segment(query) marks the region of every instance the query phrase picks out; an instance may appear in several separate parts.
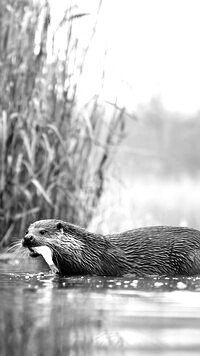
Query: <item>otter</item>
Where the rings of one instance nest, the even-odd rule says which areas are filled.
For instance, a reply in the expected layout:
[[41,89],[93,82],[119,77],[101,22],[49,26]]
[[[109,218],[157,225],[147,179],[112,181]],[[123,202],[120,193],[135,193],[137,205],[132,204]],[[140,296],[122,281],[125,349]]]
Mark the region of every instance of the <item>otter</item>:
[[157,275],[174,276],[186,276],[200,274],[200,231],[192,228],[183,227],[161,226],[143,227],[120,233],[109,235],[103,235],[90,232],[83,228],[61,220],[48,219],[37,221],[30,225],[22,241],[22,246],[29,249],[31,257],[36,257],[42,255],[48,264],[52,271],[64,276],[81,275],[92,275],[120,277],[129,274],[133,274],[137,276]]

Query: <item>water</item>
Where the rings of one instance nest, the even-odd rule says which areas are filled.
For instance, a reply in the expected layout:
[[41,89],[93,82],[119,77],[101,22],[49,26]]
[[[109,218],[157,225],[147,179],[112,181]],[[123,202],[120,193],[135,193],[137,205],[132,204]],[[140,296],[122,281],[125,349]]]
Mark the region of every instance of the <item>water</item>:
[[43,273],[25,272],[18,265],[0,261],[0,356],[10,355],[17,356],[34,355],[49,356],[67,355],[71,356],[80,355],[181,355],[199,355],[200,349],[200,277],[186,278],[122,278],[76,277],[60,278],[49,273],[45,269]]

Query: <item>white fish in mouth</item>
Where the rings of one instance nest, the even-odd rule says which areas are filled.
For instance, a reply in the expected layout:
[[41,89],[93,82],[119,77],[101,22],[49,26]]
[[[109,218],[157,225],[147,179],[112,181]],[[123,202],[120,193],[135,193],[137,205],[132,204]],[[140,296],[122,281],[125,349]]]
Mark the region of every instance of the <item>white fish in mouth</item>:
[[38,254],[43,256],[44,259],[49,266],[52,271],[53,272],[55,273],[60,271],[58,269],[55,265],[52,259],[52,253],[51,249],[47,246],[36,246],[38,247],[34,247],[34,251],[38,253]]

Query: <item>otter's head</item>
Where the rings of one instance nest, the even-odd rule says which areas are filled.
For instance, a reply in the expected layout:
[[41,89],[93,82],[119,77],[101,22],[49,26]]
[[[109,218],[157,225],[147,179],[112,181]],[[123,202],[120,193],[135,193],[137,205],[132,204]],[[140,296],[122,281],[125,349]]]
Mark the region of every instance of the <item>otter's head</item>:
[[22,246],[28,248],[30,251],[30,256],[33,257],[37,257],[39,254],[35,251],[37,251],[36,247],[45,246],[47,246],[53,242],[53,240],[57,239],[63,232],[63,224],[65,223],[59,220],[53,220],[48,219],[50,220],[43,220],[37,221],[29,226],[29,227],[22,241]]
[[85,235],[87,235],[86,230],[72,224],[60,220],[50,219],[37,221],[30,225],[22,241],[22,246],[29,249],[31,257],[37,257],[41,254],[52,269],[52,265],[54,265],[60,273],[68,275],[69,274],[84,274],[84,265],[81,260],[82,256],[82,249],[85,244]]

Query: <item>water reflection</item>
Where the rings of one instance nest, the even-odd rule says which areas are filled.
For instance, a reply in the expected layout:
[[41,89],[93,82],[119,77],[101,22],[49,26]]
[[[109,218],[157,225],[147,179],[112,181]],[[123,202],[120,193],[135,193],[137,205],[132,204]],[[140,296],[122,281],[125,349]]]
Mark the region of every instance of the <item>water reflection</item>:
[[199,354],[200,348],[199,330],[200,326],[200,300],[199,296],[200,286],[200,277],[178,279],[158,278],[132,278],[116,279],[95,277],[59,278],[47,273],[24,273],[16,270],[16,266],[9,266],[5,264],[0,264],[0,283],[1,297],[0,320],[0,355],[4,356],[11,355],[21,356],[30,355],[123,355],[153,355],[157,354],[170,355],[180,351],[182,355]]

